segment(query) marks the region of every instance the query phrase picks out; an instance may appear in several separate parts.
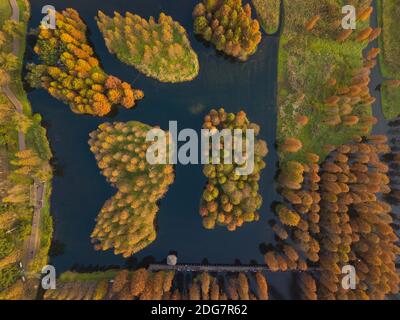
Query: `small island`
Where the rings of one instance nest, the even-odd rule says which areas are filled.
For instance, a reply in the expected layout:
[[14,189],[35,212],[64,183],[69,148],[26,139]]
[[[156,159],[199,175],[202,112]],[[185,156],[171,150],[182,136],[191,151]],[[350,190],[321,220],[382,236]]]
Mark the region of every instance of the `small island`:
[[195,6],[193,13],[194,23],[194,32],[202,36],[205,40],[214,44],[217,50],[222,51],[226,54],[234,57],[245,62],[253,53],[254,55],[261,40],[260,26],[257,20],[251,18],[252,12],[251,8],[249,4],[242,6],[242,0],[224,0],[220,1],[216,0],[204,0]]
[[193,80],[199,74],[199,64],[197,54],[193,51],[185,29],[179,23],[161,12],[157,21],[151,16],[148,21],[135,14],[127,12],[124,18],[117,12],[114,13],[114,17],[109,17],[99,10],[98,17],[96,17],[98,26],[103,35],[107,47],[110,53],[116,54],[117,58],[129,65],[133,66],[146,75],[162,82],[171,82],[173,83]]
[[279,28],[280,20],[280,12],[281,0],[252,0],[252,3],[255,8],[257,15],[261,25],[267,34],[273,34],[277,32]]
[[42,64],[37,65],[33,64],[28,65],[29,72],[27,79],[32,87],[45,89],[54,97],[68,104],[73,112],[83,114],[102,116],[110,113],[112,105],[120,104],[126,108],[134,107],[135,101],[143,98],[143,91],[132,89],[131,85],[105,73],[100,66],[99,60],[94,57],[94,53],[86,37],[86,26],[75,10],[68,8],[61,13],[56,12],[57,29],[53,30],[40,27],[38,40],[34,50],[38,54]]
[[[231,161],[233,163],[225,163],[225,152],[223,144],[220,144],[221,152],[220,164],[206,164],[203,169],[203,173],[208,179],[206,187],[204,191],[201,204],[200,213],[203,218],[203,224],[206,229],[214,229],[216,224],[227,227],[228,231],[234,231],[238,227],[242,226],[244,222],[258,221],[259,217],[257,210],[261,208],[262,198],[258,192],[259,188],[260,172],[266,165],[262,159],[267,155],[268,151],[266,142],[256,138],[254,145],[254,168],[251,174],[245,175],[241,175],[237,174],[236,169],[243,166]],[[249,122],[245,112],[241,111],[236,114],[227,112],[222,108],[217,111],[214,109],[206,116],[203,128],[211,130],[220,130],[227,129],[232,130],[239,129],[243,130],[243,135],[246,135],[246,129],[253,129],[255,137],[259,134],[260,129],[258,125]],[[221,142],[225,140],[221,137]],[[210,156],[212,153],[210,146]]]
[[161,199],[167,191],[169,186],[174,180],[173,165],[150,165],[146,158],[146,153],[152,142],[146,142],[146,136],[151,127],[136,121],[125,123],[102,123],[97,130],[91,133],[89,143],[91,150],[95,155],[98,165],[108,182],[118,189],[117,194],[106,202],[97,218],[97,224],[92,234],[93,242],[97,250],[105,250],[113,248],[115,253],[128,257],[144,248],[156,239],[155,220],[158,209],[157,201]]

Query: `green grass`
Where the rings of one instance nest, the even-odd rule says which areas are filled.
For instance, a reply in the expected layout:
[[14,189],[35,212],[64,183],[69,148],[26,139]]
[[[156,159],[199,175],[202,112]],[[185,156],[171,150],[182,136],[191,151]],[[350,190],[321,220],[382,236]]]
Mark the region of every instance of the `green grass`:
[[[335,88],[350,85],[351,73],[354,69],[362,66],[362,52],[366,44],[360,44],[351,39],[342,44],[335,41],[340,30],[331,27],[341,16],[342,0],[311,0],[306,2],[301,0],[284,0],[285,10],[285,17],[283,33],[280,42],[278,70],[278,126],[277,139],[278,145],[287,137],[296,137],[302,141],[304,147],[299,152],[291,154],[279,154],[282,161],[291,160],[304,161],[306,153],[310,152],[318,154],[322,161],[328,153],[322,148],[326,145],[338,146],[347,142],[356,135],[360,134],[358,126],[350,127],[339,125],[334,127],[323,124],[326,114],[326,108],[323,103],[325,99],[335,94]],[[317,14],[322,17],[312,32],[306,32],[305,27],[306,23]],[[372,115],[371,108],[359,107],[355,106],[352,115]],[[297,115],[306,115],[309,119],[309,123],[304,127],[298,126]],[[337,79],[336,87],[328,86],[327,81],[331,78]],[[367,23],[359,23],[357,27],[361,30],[365,27]],[[353,1],[354,5],[359,2]]]
[[[399,19],[400,13],[400,0],[377,0],[378,16],[378,21],[379,25],[383,30],[382,34],[379,38],[379,46],[381,50],[381,53],[379,57],[381,72],[386,79],[400,79],[400,62],[399,58],[400,54],[400,23]],[[400,115],[400,88],[391,86],[390,87],[385,81],[382,86],[381,97],[382,109],[385,119],[390,120],[395,118]]]
[[280,8],[281,0],[252,0],[253,5],[256,11],[258,19],[262,27],[267,34],[273,34],[277,32],[279,28],[280,18]]
[[[20,8],[20,21],[24,23],[23,33],[21,37],[20,44],[20,50],[18,56],[21,62],[23,61],[26,48],[26,40],[25,42],[27,31],[27,26],[29,15],[30,8],[28,3],[24,0],[16,0]],[[13,86],[13,89],[18,99],[22,102],[23,110],[26,115],[32,115],[32,110],[21,80],[22,78],[22,73],[23,63],[20,64],[20,69],[16,71],[16,75],[15,82]]]
[[379,26],[383,29],[382,35],[379,38],[379,45],[382,51],[380,58],[380,65],[382,74],[385,78],[392,79],[400,79],[400,58],[399,60],[400,52],[400,19],[399,21],[400,13],[400,0],[377,0]]
[[8,0],[0,0],[0,24],[3,24],[5,20],[9,19],[9,18],[11,15],[11,7]]
[[383,83],[381,91],[383,113],[386,120],[392,120],[397,117],[400,116],[400,87],[394,87],[388,86],[386,82]]
[[82,282],[98,282],[104,280],[109,280],[114,279],[119,270],[108,270],[106,271],[97,272],[85,273],[80,273],[68,271],[60,275],[59,280],[59,281],[64,282],[73,282],[77,281]]

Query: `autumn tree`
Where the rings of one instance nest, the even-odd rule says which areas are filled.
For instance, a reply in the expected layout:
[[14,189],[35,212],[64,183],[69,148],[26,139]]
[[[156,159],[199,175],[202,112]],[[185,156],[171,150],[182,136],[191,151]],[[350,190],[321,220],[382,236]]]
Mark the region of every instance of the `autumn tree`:
[[[98,129],[90,134],[90,142],[91,150],[95,155],[100,169],[108,181],[118,189],[117,193],[105,203],[98,217],[96,226],[92,233],[93,242],[97,250],[105,250],[113,248],[115,253],[127,257],[141,250],[156,239],[154,220],[158,210],[157,201],[161,199],[174,179],[173,165],[151,164],[146,160],[147,151],[154,142],[146,141],[147,132],[153,128],[135,121],[126,123],[105,123],[100,125]],[[158,150],[160,156],[167,156],[168,146],[167,142],[167,149]],[[165,141],[169,141],[167,134]]]
[[[209,147],[209,152],[212,162],[203,166],[203,174],[209,179],[203,193],[200,209],[200,214],[203,218],[203,226],[208,229],[212,229],[217,225],[226,226],[229,231],[233,231],[240,227],[246,222],[258,221],[259,217],[258,209],[262,206],[262,198],[258,191],[259,187],[258,182],[260,178],[260,174],[266,165],[262,158],[269,152],[265,141],[255,138],[254,151],[255,158],[254,169],[251,173],[244,175],[239,173],[241,166],[237,163],[235,159],[230,160],[225,158],[225,154],[221,153],[217,158],[213,159],[215,150],[211,137]],[[211,131],[228,129],[231,130],[243,130],[246,128],[253,129],[256,138],[258,136],[260,129],[258,125],[250,122],[245,112],[241,111],[236,114],[232,113],[227,113],[222,107],[218,110],[212,109],[204,118],[203,128]],[[221,135],[219,149],[224,150],[225,138]],[[239,146],[243,150],[241,145],[231,145],[234,151]]]
[[256,272],[257,291],[258,298],[261,300],[267,300],[269,299],[268,290],[268,285],[266,279],[262,273],[258,272],[257,274]]
[[206,41],[210,41],[216,46],[217,50],[222,51],[227,54],[244,61],[248,59],[251,55],[255,53],[261,40],[261,35],[259,22],[251,17],[251,8],[249,4],[242,6],[242,1],[231,1],[229,0],[215,1],[211,4],[210,0],[203,0],[197,4],[193,11],[194,25],[194,32],[202,36]]
[[144,289],[146,284],[148,275],[148,271],[144,268],[140,268],[132,273],[130,284],[130,288],[132,296],[136,296],[134,297],[140,296]]
[[88,44],[86,33],[87,28],[75,10],[69,8],[61,12],[56,12],[57,29],[53,30],[40,27],[37,43],[34,48],[35,53],[39,55],[40,64],[29,64],[27,67],[29,71],[27,79],[33,87],[41,87],[49,92],[54,97],[68,104],[73,112],[102,116],[106,115],[111,111],[112,105],[120,104],[127,108],[131,108],[135,105],[135,101],[143,98],[143,93],[139,90],[135,90],[127,83],[119,82],[119,86],[109,90],[105,85],[108,75],[100,68],[98,59],[94,57],[93,49]]
[[[115,54],[124,63],[135,66],[138,70],[149,76],[157,79],[163,82],[178,82],[189,81],[196,77],[199,71],[199,64],[197,56],[191,47],[186,31],[179,23],[163,13],[160,14],[157,22],[152,16],[148,21],[135,14],[128,12],[123,16],[116,12],[114,13],[114,17],[110,17],[99,11],[98,16],[96,18],[98,26],[103,35],[107,47],[110,52]],[[114,92],[115,97],[118,92]]]

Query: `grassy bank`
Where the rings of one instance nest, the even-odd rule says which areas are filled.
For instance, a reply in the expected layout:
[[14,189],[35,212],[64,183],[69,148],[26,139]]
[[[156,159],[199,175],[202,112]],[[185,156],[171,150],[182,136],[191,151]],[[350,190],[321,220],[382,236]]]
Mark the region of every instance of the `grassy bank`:
[[0,21],[3,22],[10,17],[11,13],[11,7],[9,3],[9,1],[2,1],[4,0],[0,1]]
[[382,73],[385,78],[394,79],[400,79],[400,62],[399,58],[400,54],[400,45],[399,47],[400,39],[400,22],[399,18],[400,14],[400,0],[377,0],[378,16],[378,20],[379,26],[383,28],[382,36],[379,38],[379,42],[382,52],[380,56],[380,64]]
[[253,5],[256,10],[258,19],[262,27],[267,34],[273,34],[277,32],[279,28],[280,18],[280,10],[281,0],[252,0]]
[[[398,57],[400,56],[400,32],[399,34],[400,24],[399,18],[400,14],[400,0],[377,0],[378,16],[378,21],[379,25],[383,30],[382,35],[379,39],[379,46],[382,52],[380,56],[380,66],[382,74],[386,79],[396,80],[400,80],[400,62]],[[389,86],[387,80],[382,86],[382,106],[384,115],[387,120],[390,120],[400,115],[400,88],[396,86]]]
[[400,87],[394,87],[389,84],[389,81],[385,81],[382,86],[381,92],[382,106],[384,116],[386,120],[390,120],[394,119],[400,115]]
[[85,273],[81,273],[68,271],[60,275],[59,280],[59,281],[64,282],[99,282],[103,280],[110,280],[114,278],[118,272],[120,270],[106,270],[108,271],[104,271]]
[[[354,33],[349,39],[342,43],[336,40],[341,31],[340,22],[342,17],[341,10],[343,4],[341,0],[327,1],[311,0],[306,2],[301,0],[284,0],[285,14],[283,32],[280,42],[278,73],[278,124],[277,141],[279,146],[289,137],[294,137],[300,140],[303,146],[301,150],[295,153],[280,153],[281,161],[296,160],[303,162],[307,153],[317,153],[323,160],[328,153],[331,146],[338,146],[347,142],[356,135],[365,134],[365,129],[359,124],[350,126],[342,121],[334,125],[326,123],[328,115],[334,108],[325,103],[326,99],[335,95],[338,89],[351,85],[351,81],[354,70],[363,66],[363,59],[362,52],[368,42],[356,42]],[[371,108],[367,106],[354,105],[351,115],[360,118],[371,114]],[[315,18],[320,18],[311,30],[307,30],[306,25]],[[358,22],[356,33],[368,26],[368,22]],[[307,117],[306,124],[299,124],[299,117]],[[357,7],[361,1],[351,1]]]

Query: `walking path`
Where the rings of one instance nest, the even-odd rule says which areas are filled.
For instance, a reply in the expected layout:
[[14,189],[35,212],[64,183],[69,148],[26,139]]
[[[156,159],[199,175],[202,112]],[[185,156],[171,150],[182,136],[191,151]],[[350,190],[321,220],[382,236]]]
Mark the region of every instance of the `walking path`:
[[[44,204],[45,190],[45,183],[35,181],[34,186],[36,198],[34,204],[34,211],[32,219],[31,232],[30,239],[25,243],[24,254],[22,261],[25,269],[29,261],[33,260],[40,246],[40,229],[41,213]],[[18,113],[23,114],[23,106],[21,102],[14,93],[7,83],[2,89],[4,93],[16,109]],[[16,0],[9,0],[12,10],[11,19],[18,23],[20,22],[20,12],[18,4]],[[17,58],[20,54],[21,44],[21,40],[16,36],[13,40],[13,48],[12,52]],[[23,132],[19,130],[18,133],[19,150],[21,151],[26,149],[26,145],[25,136]]]
[[[4,93],[15,107],[18,112],[21,113],[23,112],[23,108],[22,104],[18,99],[10,88],[8,83],[2,88]],[[19,7],[16,0],[9,0],[12,10],[11,20],[19,22],[19,15],[20,17]],[[13,48],[12,52],[15,56],[19,56],[20,46],[20,39],[14,36],[13,43]],[[22,131],[18,131],[19,150],[21,151],[26,149],[25,137]]]
[[[162,264],[149,264],[149,271],[172,270],[182,272],[220,272],[218,273],[227,272],[232,272],[236,273],[243,272],[296,272],[304,272],[301,270],[297,270],[278,271],[272,270],[266,265],[225,265],[221,264],[217,265],[187,264],[178,264],[174,265]],[[313,270],[314,271],[318,269],[308,269],[307,271]]]
[[36,254],[40,247],[40,230],[41,212],[44,204],[45,188],[46,187],[44,183],[38,183],[34,182],[34,187],[36,190],[35,195],[36,195],[34,211],[31,228],[32,228],[30,237],[27,248],[26,247],[23,262],[23,266],[27,266],[28,262],[33,260]]
[[[8,84],[3,87],[3,92],[15,107],[17,111],[17,112],[22,113],[23,108],[21,103],[17,98],[11,89],[10,89]],[[18,131],[18,136],[19,150],[21,151],[26,149],[25,136],[23,132],[22,131]]]

